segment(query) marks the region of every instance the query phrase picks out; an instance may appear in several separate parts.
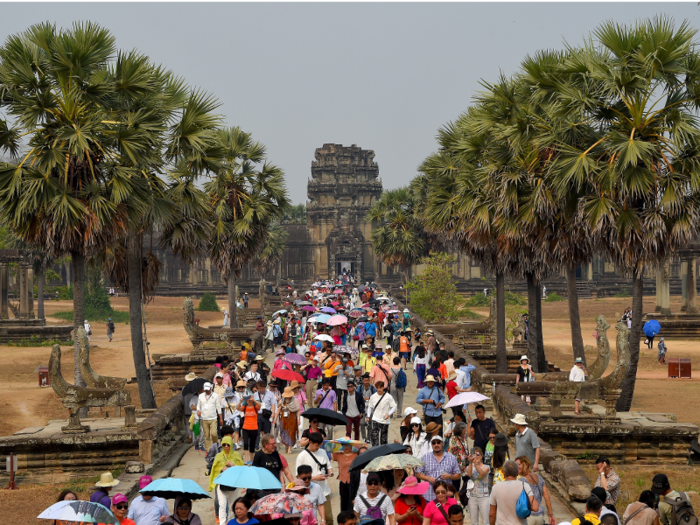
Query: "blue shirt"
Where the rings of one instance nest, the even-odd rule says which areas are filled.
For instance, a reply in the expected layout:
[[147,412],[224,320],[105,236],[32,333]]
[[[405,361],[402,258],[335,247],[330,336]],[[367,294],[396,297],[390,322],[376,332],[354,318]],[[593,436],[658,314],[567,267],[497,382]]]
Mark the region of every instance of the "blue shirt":
[[439,387],[435,386],[432,389],[426,386],[425,386],[419,390],[416,400],[420,405],[423,400],[432,399],[435,403],[435,404],[426,404],[422,405],[425,415],[433,417],[437,417],[442,415],[441,408],[436,408],[436,404],[445,402],[445,395]]
[[[446,452],[440,460],[437,459],[432,451],[420,457],[425,466],[416,468],[416,472],[438,479],[440,479],[442,473],[454,474],[461,473],[459,465],[455,456],[450,453]],[[432,501],[436,497],[431,483],[427,492],[424,496],[426,501]],[[451,480],[446,480],[449,484]]]
[[462,386],[463,390],[471,387],[471,376],[470,378],[471,371],[475,370],[476,366],[470,364],[469,365],[463,366],[460,367],[460,371],[464,372],[465,374],[465,379]]
[[127,517],[139,525],[160,525],[159,517],[164,516],[169,516],[170,512],[167,508],[166,500],[155,496],[146,502],[140,494],[130,504]]
[[370,323],[366,323],[365,326],[365,331],[367,335],[368,336],[375,337],[376,332],[377,328],[376,324],[374,322]]
[[243,523],[239,522],[237,518],[233,518],[226,524],[229,525],[252,525],[260,523],[257,519],[253,518],[251,518],[247,521]]

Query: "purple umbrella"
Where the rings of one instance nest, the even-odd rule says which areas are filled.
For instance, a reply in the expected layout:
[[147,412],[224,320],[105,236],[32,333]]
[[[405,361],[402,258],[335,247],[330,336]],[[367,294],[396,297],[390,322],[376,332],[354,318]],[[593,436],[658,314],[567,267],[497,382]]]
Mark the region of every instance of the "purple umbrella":
[[282,361],[284,361],[293,365],[304,365],[308,363],[305,357],[295,353],[286,354],[286,355],[282,357]]
[[311,311],[311,312],[315,311],[315,307],[313,306],[302,306],[302,308],[300,309],[307,311]]
[[322,312],[330,314],[335,314],[337,313],[335,309],[329,307],[325,307],[321,309]]

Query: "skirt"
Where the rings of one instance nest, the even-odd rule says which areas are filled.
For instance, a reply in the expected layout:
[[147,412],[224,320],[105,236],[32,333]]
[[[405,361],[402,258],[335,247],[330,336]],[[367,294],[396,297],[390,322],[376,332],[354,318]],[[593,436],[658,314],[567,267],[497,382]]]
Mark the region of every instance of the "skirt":
[[417,364],[415,367],[418,380],[418,388],[423,388],[425,385],[424,381],[425,377],[426,365],[422,364]]
[[[287,446],[291,447],[295,445],[298,432],[298,423],[297,412],[289,412],[289,416],[285,417],[281,414],[280,418],[281,422],[280,437],[283,443]],[[283,410],[282,414],[284,414],[284,408]]]

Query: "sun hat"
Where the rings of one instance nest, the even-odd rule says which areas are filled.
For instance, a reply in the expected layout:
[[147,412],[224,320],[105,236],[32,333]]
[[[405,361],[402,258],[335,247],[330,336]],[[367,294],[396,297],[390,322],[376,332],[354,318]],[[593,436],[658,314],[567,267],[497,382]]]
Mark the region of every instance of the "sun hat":
[[428,382],[434,382],[436,381],[434,376],[432,375],[427,375],[424,381],[427,383]]
[[142,489],[149,485],[153,481],[152,477],[148,475],[145,475],[139,478],[139,485],[140,489]]
[[240,388],[241,387],[245,388],[247,385],[246,381],[244,380],[239,380],[236,384],[236,388]]
[[527,355],[522,355],[520,359],[521,363],[524,359],[525,360],[529,362],[529,359]]
[[499,432],[495,437],[494,441],[494,445],[497,446],[507,446],[508,444],[508,440],[507,436],[503,433]]
[[581,357],[577,357],[575,360],[575,363],[582,363],[583,361]]
[[237,366],[242,369],[245,369],[246,367],[246,363],[242,361],[241,361],[237,363]]
[[234,397],[234,392],[232,388],[231,387],[227,387],[224,393],[224,398],[229,398]]
[[112,505],[117,505],[120,503],[128,503],[128,498],[124,495],[120,493],[118,493],[113,496],[112,497]]
[[406,308],[404,308],[403,313],[409,313],[409,310]]
[[362,366],[360,365],[356,365],[352,368],[355,370],[362,370]]
[[283,355],[285,354],[284,350],[280,349],[279,349],[274,353],[277,355]]
[[410,415],[419,413],[418,412],[418,411],[412,407],[406,407],[404,411],[404,417],[408,417]]
[[212,388],[212,383],[208,382],[205,382],[203,386],[203,389],[206,390],[211,390]]
[[442,428],[442,425],[434,422],[429,422],[425,429],[425,430],[428,434],[432,433],[437,432]]
[[523,414],[516,414],[515,417],[509,420],[515,424],[520,425],[528,425],[528,423]]
[[289,398],[294,397],[294,394],[291,387],[290,386],[286,386],[288,387],[285,387],[283,394],[282,392],[282,397]]
[[263,361],[264,359],[264,357],[260,355],[259,355],[254,359],[257,361]]
[[412,417],[410,421],[410,423],[411,425],[416,424],[421,424],[421,419],[418,417]]
[[454,379],[456,379],[457,375],[455,371],[453,371],[449,374],[448,379],[448,381],[450,381]]
[[430,485],[427,481],[419,483],[415,476],[408,476],[404,481],[404,482],[398,490],[397,488],[397,492],[407,495],[421,495],[426,493]]
[[115,480],[111,472],[102,473],[99,481],[95,483],[95,486],[100,487],[111,487],[116,486],[120,483],[119,479]]
[[190,381],[194,380],[197,377],[195,373],[194,372],[190,372],[185,376],[185,380],[189,382]]
[[300,387],[300,383],[296,380],[293,380],[290,384],[289,386],[291,389],[298,388]]

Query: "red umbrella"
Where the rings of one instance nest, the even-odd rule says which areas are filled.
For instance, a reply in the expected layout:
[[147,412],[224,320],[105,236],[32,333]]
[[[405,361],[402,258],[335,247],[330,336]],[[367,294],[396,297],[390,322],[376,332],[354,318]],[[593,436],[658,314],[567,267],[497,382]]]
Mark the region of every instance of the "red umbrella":
[[304,377],[300,374],[291,370],[283,369],[280,369],[272,371],[271,376],[287,381],[293,381],[295,380],[301,383],[305,383]]

